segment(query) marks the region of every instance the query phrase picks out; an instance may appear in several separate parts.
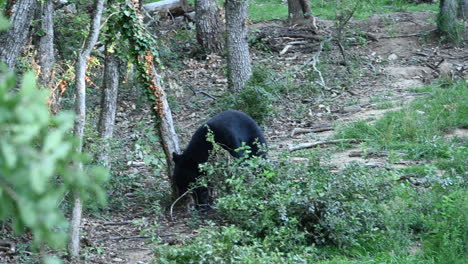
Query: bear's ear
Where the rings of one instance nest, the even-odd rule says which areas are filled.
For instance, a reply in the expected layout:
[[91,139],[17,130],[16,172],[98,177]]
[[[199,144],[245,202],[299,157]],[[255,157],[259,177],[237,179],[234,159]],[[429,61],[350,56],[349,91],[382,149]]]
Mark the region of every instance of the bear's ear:
[[173,161],[176,163],[179,161],[182,155],[176,154],[178,153],[173,152],[172,154],[173,158]]

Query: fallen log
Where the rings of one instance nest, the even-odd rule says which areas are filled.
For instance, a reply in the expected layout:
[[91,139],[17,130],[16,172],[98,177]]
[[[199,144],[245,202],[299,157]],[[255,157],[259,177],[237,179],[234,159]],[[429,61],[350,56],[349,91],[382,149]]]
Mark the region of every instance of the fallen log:
[[167,12],[174,13],[173,10],[177,10],[182,9],[185,11],[187,10],[187,1],[185,0],[165,0],[161,1],[152,3],[144,4],[143,7],[148,13],[161,12]]
[[292,137],[299,134],[312,133],[316,133],[328,131],[334,130],[334,128],[330,126],[325,126],[325,127],[307,128],[294,128],[291,133],[291,137]]

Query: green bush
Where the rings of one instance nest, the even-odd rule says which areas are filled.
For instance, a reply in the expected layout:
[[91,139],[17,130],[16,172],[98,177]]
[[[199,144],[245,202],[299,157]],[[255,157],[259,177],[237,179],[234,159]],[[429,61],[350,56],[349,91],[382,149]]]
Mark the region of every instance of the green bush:
[[34,74],[30,73],[25,74],[17,91],[16,78],[13,73],[0,73],[0,221],[5,224],[11,221],[14,232],[21,233],[28,230],[32,232],[35,246],[45,243],[54,247],[64,246],[66,240],[67,222],[59,208],[65,194],[70,191],[78,193],[84,201],[89,197],[101,202],[105,201],[105,195],[100,186],[107,179],[107,173],[100,168],[89,168],[86,174],[80,173],[72,166],[72,162],[82,161],[86,158],[75,151],[75,142],[70,136],[69,132],[72,128],[74,119],[71,113],[61,113],[55,116],[50,115],[46,103],[46,91],[36,90]]
[[[378,169],[372,169],[353,164],[338,172],[333,172],[314,154],[307,156],[308,162],[293,164],[287,155],[280,156],[276,162],[258,158],[230,160],[220,159],[220,155],[214,155],[202,167],[206,174],[202,182],[214,190],[216,201],[215,205],[216,213],[222,220],[217,224],[212,223],[200,236],[182,246],[157,246],[156,251],[157,260],[163,263],[317,263],[322,260],[327,263],[376,263],[399,259],[406,263],[424,263],[439,254],[455,259],[463,255],[463,238],[466,234],[465,224],[462,220],[466,215],[466,192],[461,189],[464,184],[463,178],[458,175],[439,176],[435,167],[421,167],[394,172]],[[415,246],[416,241],[422,241],[425,247],[417,250],[417,255],[409,256],[408,251]],[[415,172],[415,181],[404,181],[400,177]],[[449,240],[454,240],[454,248],[449,247]],[[349,261],[351,255],[357,262]]]
[[220,102],[217,107],[220,110],[234,109],[242,111],[249,115],[260,124],[273,112],[273,105],[274,97],[271,91],[275,88],[272,87],[272,75],[271,71],[263,70],[256,66],[253,71],[252,77],[241,92],[234,94],[231,93],[226,95]]

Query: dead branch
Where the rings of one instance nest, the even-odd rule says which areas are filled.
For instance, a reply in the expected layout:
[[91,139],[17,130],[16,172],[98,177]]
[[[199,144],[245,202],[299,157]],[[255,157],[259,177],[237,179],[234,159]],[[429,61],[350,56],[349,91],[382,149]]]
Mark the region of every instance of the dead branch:
[[362,156],[369,157],[386,157],[390,154],[388,152],[384,151],[372,151],[368,152],[360,151],[351,151],[348,156],[351,157],[364,157]]
[[328,131],[334,130],[334,128],[329,126],[324,126],[326,127],[308,128],[294,128],[291,133],[291,137],[292,137],[299,134],[312,133],[316,133]]
[[108,222],[102,224],[104,225],[126,225],[133,224],[133,221],[124,221],[122,222]]
[[[317,83],[326,89],[328,89],[326,85],[321,72],[317,69],[316,65],[319,61],[319,58],[323,49],[324,43],[329,41],[333,38],[329,38],[327,39],[322,41],[319,46],[318,50],[314,56],[313,56],[302,65],[295,70],[291,75],[295,75],[305,67],[309,65],[312,65],[313,69],[318,73],[320,78],[320,82]],[[275,81],[279,81],[287,77],[284,75]]]
[[363,139],[335,139],[337,140],[320,141],[304,143],[302,143],[298,145],[289,147],[289,151],[294,151],[302,149],[317,147],[319,146],[331,144],[350,143],[358,143],[365,142],[365,140]]
[[96,243],[105,241],[114,240],[125,240],[142,239],[147,239],[151,237],[149,236],[124,236],[120,237],[111,237],[99,239],[95,241]]
[[411,34],[402,35],[392,36],[383,36],[379,37],[379,39],[383,39],[400,38],[418,37],[422,35],[427,35],[438,30],[434,29],[434,30],[426,31],[422,31],[417,33]]
[[211,95],[208,93],[204,91],[199,91],[197,92],[206,96],[215,101],[216,101],[216,97],[215,97],[212,95]]

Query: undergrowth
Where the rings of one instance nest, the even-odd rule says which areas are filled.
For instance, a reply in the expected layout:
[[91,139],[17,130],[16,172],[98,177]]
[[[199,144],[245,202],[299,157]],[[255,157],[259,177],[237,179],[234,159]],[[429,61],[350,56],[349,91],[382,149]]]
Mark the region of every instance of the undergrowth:
[[202,166],[206,174],[204,183],[214,190],[216,201],[214,206],[217,217],[207,228],[200,230],[199,236],[178,246],[162,245],[155,246],[155,263],[467,263],[467,221],[466,162],[467,158],[466,141],[460,138],[448,139],[443,136],[448,128],[467,127],[467,89],[465,82],[446,89],[432,87],[430,95],[406,106],[402,110],[389,113],[371,125],[359,122],[343,129],[338,133],[339,137],[367,138],[369,146],[401,152],[412,158],[435,158],[437,162],[398,170],[391,170],[364,167],[358,164],[350,164],[340,171],[333,171],[319,153],[302,151],[303,162],[294,161],[287,152],[272,160],[255,158],[230,161],[225,159],[213,158]]

